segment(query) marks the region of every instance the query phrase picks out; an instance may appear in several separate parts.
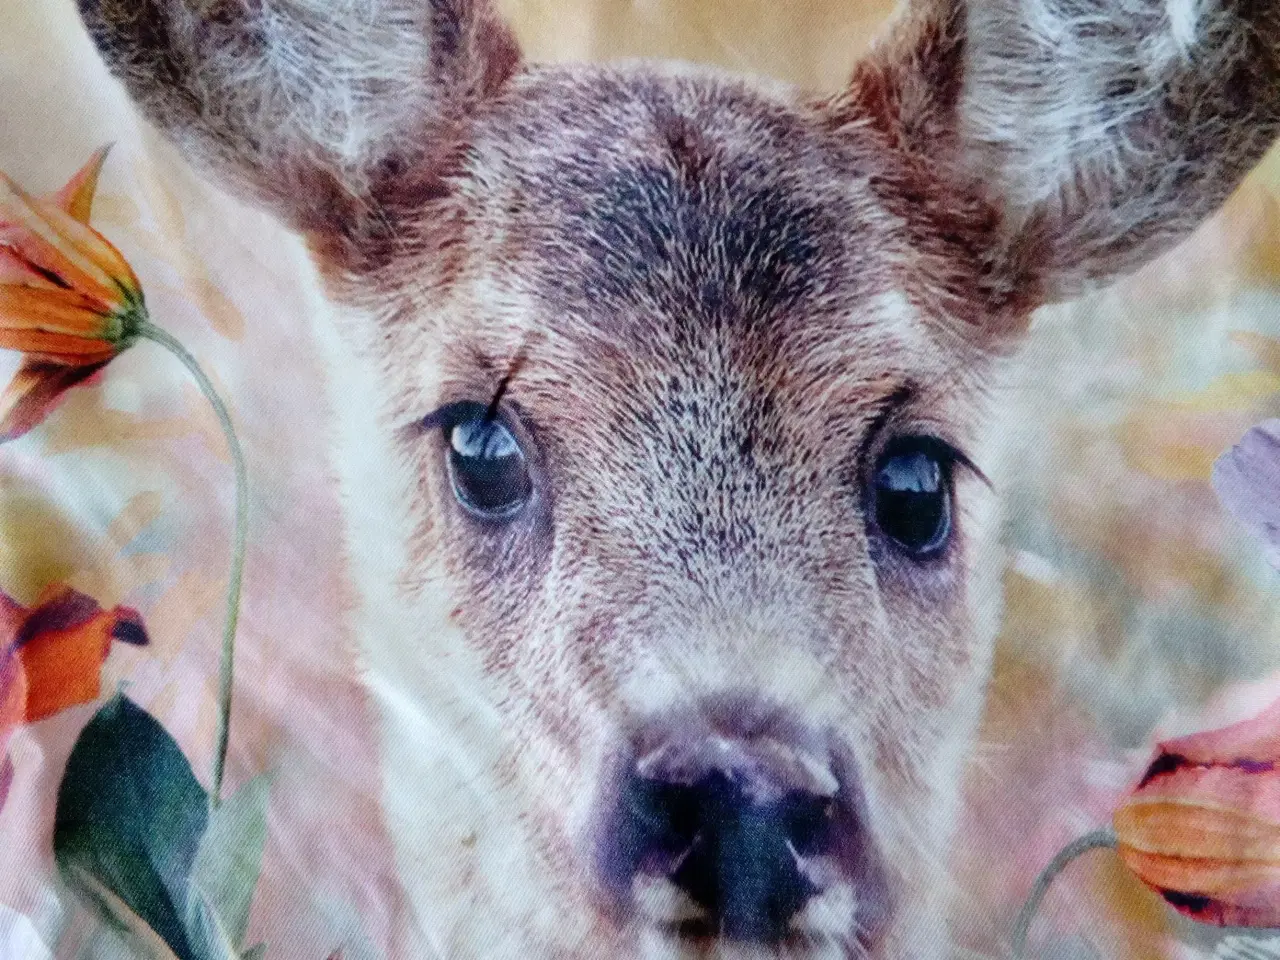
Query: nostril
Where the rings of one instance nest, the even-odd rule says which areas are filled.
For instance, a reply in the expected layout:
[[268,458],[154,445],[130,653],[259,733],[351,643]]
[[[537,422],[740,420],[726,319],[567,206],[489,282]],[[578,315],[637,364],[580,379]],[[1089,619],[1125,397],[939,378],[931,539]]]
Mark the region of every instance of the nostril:
[[622,922],[635,922],[676,937],[718,938],[783,946],[827,929],[832,917],[848,910],[858,943],[867,948],[884,933],[890,906],[884,865],[865,822],[865,799],[851,752],[825,732],[815,732],[784,713],[756,703],[710,701],[692,711],[660,718],[633,730],[627,748],[612,761],[602,787],[593,856],[602,905]]
[[829,846],[835,799],[761,783],[761,770],[712,769],[693,781],[684,775],[675,783],[633,774],[625,790],[625,843],[637,873],[666,877],[706,911],[709,931],[740,940],[773,941],[785,935],[791,919],[818,890],[804,866],[804,859],[823,855]]
[[795,828],[800,827],[805,842],[811,842],[817,833],[813,812],[805,799],[789,797],[761,804],[754,802],[736,781],[716,771],[697,787],[698,827],[691,846],[670,879],[709,912],[720,933],[736,940],[774,941],[785,935],[791,919],[818,890],[801,869]]
[[700,829],[697,791],[689,786],[661,782],[641,777],[632,777],[624,795],[628,833],[632,836],[629,846],[635,848],[638,869],[651,871],[674,867],[673,861],[690,848]]
[[836,813],[836,804],[833,798],[805,795],[793,795],[787,798],[787,805],[782,813],[786,833],[796,853],[803,857],[821,856],[829,852],[833,839],[832,834]]

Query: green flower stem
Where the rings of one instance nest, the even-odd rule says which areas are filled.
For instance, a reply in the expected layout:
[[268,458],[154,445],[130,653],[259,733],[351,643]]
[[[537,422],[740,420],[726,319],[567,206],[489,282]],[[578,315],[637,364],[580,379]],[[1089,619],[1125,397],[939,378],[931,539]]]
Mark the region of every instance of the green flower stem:
[[1063,848],[1044,869],[1037,878],[1033,887],[1018,916],[1013,929],[1012,940],[1012,953],[1014,960],[1024,960],[1029,930],[1041,904],[1056,877],[1075,859],[1086,852],[1097,849],[1114,849],[1116,845],[1116,836],[1110,828],[1103,828],[1080,837]]
[[137,335],[163,347],[181,361],[193,377],[213,408],[223,429],[234,466],[236,499],[234,532],[226,604],[226,613],[221,652],[219,680],[217,741],[210,798],[214,808],[219,805],[228,749],[233,686],[235,639],[239,614],[247,534],[248,492],[245,459],[227,407],[194,356],[175,338],[163,329],[144,320],[137,329]]

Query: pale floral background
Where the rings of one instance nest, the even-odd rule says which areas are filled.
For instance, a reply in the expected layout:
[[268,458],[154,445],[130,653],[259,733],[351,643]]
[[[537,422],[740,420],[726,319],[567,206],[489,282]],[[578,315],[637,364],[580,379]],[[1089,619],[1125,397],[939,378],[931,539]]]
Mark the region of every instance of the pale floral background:
[[[981,748],[969,771],[967,820],[952,861],[962,908],[955,929],[959,957],[999,957],[1015,909],[1039,868],[1063,842],[1102,823],[1142,767],[1155,738],[1244,717],[1280,692],[1280,577],[1216,503],[1208,482],[1210,463],[1252,423],[1280,413],[1280,155],[1273,154],[1219,215],[1180,250],[1105,295],[1039,316],[1029,350],[1004,398],[1025,468],[1010,490],[1006,621]],[[320,301],[299,244],[274,225],[196,178],[134,115],[81,31],[70,0],[0,0],[0,167],[33,190],[55,189],[103,142],[114,141],[93,222],[123,249],[143,279],[154,316],[194,350],[230,399],[248,451],[254,497],[229,780],[232,787],[260,770],[273,770],[268,850],[248,941],[268,940],[272,959],[324,960],[339,946],[348,960],[396,955],[399,901],[379,809],[376,753],[341,614],[348,600],[335,495],[324,443],[326,416],[309,329]],[[100,387],[77,390],[43,427],[0,451],[0,589],[30,603],[45,583],[66,579],[107,606],[125,601],[145,614],[153,645],[114,648],[104,678],[108,690],[121,683],[177,737],[203,778],[214,739],[214,683],[231,503],[230,469],[216,423],[178,365],[146,343],[113,362]],[[839,0],[510,0],[504,4],[533,58],[681,57],[834,90],[888,9],[886,3]],[[53,882],[49,835],[56,784],[72,742],[94,708],[86,705],[19,733],[11,744],[17,779],[0,818],[0,959],[92,956],[94,925]],[[1213,938],[1173,916],[1105,854],[1079,862],[1047,904],[1045,957],[1190,958],[1206,954]],[[0,378],[17,362],[0,355]]]

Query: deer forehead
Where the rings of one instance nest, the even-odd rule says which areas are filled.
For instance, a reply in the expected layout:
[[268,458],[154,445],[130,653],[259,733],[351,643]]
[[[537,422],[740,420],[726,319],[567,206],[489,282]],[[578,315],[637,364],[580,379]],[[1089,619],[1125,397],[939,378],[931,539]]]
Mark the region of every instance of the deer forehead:
[[432,194],[385,264],[364,276],[399,304],[385,341],[391,354],[404,359],[428,327],[434,351],[449,358],[448,374],[498,379],[496,369],[519,354],[529,370],[573,379],[577,393],[609,383],[644,393],[657,379],[729,387],[777,381],[776,370],[787,367],[789,386],[811,392],[833,382],[925,379],[983,355],[982,321],[988,310],[979,235],[991,228],[991,213],[943,184],[871,130],[833,132],[823,110],[795,96],[708,74],[641,68],[530,71],[478,117]]

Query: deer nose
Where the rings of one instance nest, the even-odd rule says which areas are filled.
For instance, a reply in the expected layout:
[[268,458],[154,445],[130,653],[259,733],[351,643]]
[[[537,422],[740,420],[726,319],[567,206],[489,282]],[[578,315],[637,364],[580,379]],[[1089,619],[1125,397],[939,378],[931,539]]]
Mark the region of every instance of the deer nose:
[[[638,771],[630,781],[627,800],[642,857],[709,913],[709,925],[731,940],[774,941],[785,935],[791,920],[821,888],[804,870],[805,859],[827,853],[834,810],[834,792],[814,788],[814,784],[793,783],[750,758],[742,757],[732,765],[714,765],[693,779],[651,770],[648,776]],[[723,744],[716,744],[711,751],[723,753]]]
[[692,738],[676,735],[640,756],[625,775],[612,822],[610,844],[625,879],[642,875],[666,879],[702,909],[703,932],[739,941],[775,942],[786,936],[793,920],[813,896],[822,892],[836,871],[831,862],[840,852],[851,826],[839,799],[841,785],[824,753],[769,736],[733,736],[712,732]]

